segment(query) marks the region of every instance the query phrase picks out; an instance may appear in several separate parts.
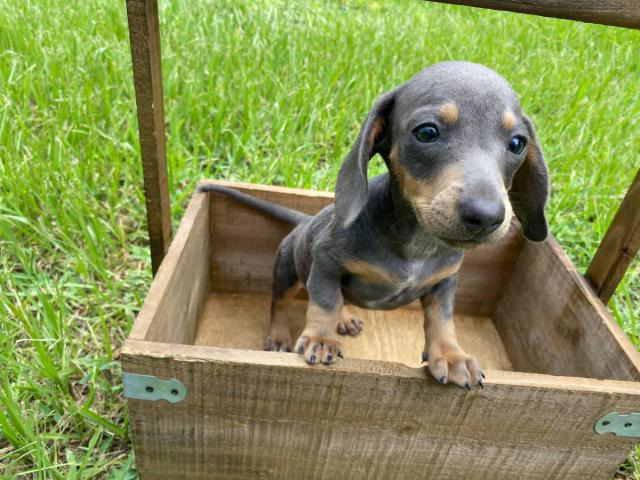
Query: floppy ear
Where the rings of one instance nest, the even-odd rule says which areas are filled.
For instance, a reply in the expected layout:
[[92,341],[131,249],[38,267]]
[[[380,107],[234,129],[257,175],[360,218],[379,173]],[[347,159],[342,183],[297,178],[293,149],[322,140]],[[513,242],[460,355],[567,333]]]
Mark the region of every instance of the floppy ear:
[[547,168],[537,138],[535,131],[529,118],[523,115],[523,119],[528,131],[530,140],[527,146],[527,153],[524,161],[515,174],[509,194],[513,209],[522,226],[525,237],[533,241],[542,241],[546,238],[548,229],[544,210],[549,191],[549,181]]
[[378,98],[364,123],[351,151],[347,156],[339,172],[335,192],[335,215],[338,225],[342,228],[346,228],[353,223],[362,211],[367,202],[368,194],[368,186],[367,173],[369,160],[378,152],[378,148],[384,141],[389,132],[388,118],[392,110],[395,96],[394,92],[389,92]]

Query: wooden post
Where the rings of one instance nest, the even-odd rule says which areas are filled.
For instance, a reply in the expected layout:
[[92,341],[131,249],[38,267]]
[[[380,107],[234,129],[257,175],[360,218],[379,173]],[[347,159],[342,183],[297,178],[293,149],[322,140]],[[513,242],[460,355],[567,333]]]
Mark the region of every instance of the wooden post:
[[171,240],[171,222],[168,183],[163,104],[161,60],[157,0],[126,0],[137,109],[141,154],[142,159],[149,237],[153,275],[157,272]]
[[599,0],[595,1],[575,0],[430,0],[436,2],[462,5],[531,14],[600,24],[639,29],[640,27],[640,11],[638,0]]
[[586,276],[605,305],[614,292],[634,257],[640,248],[640,170],[637,175],[617,212],[587,271]]

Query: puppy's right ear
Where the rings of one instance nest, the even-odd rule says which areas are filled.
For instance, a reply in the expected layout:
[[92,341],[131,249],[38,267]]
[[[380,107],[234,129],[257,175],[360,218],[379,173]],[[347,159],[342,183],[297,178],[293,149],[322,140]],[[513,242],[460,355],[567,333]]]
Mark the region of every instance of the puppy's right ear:
[[346,228],[353,223],[362,211],[366,204],[368,196],[368,183],[367,174],[369,161],[378,151],[378,147],[387,140],[390,133],[389,119],[395,99],[394,91],[384,94],[378,98],[364,123],[351,151],[346,158],[340,170],[337,181],[335,193],[335,215],[338,225],[342,228]]

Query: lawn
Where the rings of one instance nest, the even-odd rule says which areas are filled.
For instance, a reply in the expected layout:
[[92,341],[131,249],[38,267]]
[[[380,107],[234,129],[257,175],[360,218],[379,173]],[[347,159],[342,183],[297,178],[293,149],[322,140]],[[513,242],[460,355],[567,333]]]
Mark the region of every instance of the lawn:
[[[549,208],[551,229],[580,269],[584,270],[640,163],[639,32],[570,22],[412,1],[377,2],[324,0],[195,1],[160,1],[167,142],[173,217],[176,226],[198,179],[206,177],[332,190],[339,165],[374,99],[434,61],[462,59],[483,63],[503,74],[519,92],[525,111],[534,119],[551,170],[552,192]],[[136,479],[117,355],[151,282],[129,46],[124,1],[97,0],[0,0],[0,371],[0,478],[69,479]],[[615,317],[636,345],[640,345],[640,269],[637,261],[609,305]],[[620,477],[638,478],[633,456]],[[372,174],[381,173],[384,164],[375,160]]]

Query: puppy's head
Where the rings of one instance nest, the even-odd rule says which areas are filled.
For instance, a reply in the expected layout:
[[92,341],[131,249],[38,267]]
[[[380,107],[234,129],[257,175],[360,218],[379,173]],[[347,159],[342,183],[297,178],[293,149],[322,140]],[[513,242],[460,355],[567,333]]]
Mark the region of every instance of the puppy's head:
[[516,95],[504,79],[486,67],[466,62],[444,62],[429,67],[395,90],[385,94],[378,99],[364,124],[351,152],[341,168],[336,188],[336,219],[344,228],[353,222],[363,209],[367,199],[367,167],[369,159],[378,152],[382,155],[403,195],[413,208],[418,219],[427,231],[454,247],[466,248],[499,239],[508,229],[514,212],[519,219],[526,237],[537,242],[546,239],[547,229],[544,208],[549,190],[547,169],[531,122],[522,112]]

